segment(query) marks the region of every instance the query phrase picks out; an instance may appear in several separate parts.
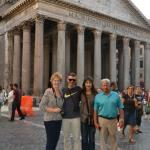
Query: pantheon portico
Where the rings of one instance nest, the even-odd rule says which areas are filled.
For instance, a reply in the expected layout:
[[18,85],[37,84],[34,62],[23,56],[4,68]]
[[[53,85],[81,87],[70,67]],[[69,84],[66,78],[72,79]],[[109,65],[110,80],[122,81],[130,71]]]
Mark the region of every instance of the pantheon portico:
[[70,72],[77,72],[77,84],[81,86],[85,76],[89,75],[94,78],[95,87],[99,87],[101,77],[102,78],[108,78],[118,83],[119,89],[125,89],[129,84],[140,85],[140,77],[139,75],[140,67],[138,59],[140,54],[140,44],[143,44],[145,48],[144,67],[144,76],[145,89],[150,89],[150,70],[149,66],[150,62],[150,26],[147,20],[130,0],[79,0],[18,0],[18,1],[5,10],[1,13],[0,30],[0,51],[3,51],[4,60],[3,77],[0,82],[6,87],[10,82],[18,83],[26,94],[40,95],[48,85],[49,78],[53,72],[57,71],[61,72],[64,78],[63,83],[64,85],[66,75]]

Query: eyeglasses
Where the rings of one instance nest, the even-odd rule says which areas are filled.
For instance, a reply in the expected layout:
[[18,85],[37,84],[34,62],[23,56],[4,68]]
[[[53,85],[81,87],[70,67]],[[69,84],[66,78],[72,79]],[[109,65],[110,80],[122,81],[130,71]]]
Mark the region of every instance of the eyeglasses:
[[75,79],[69,79],[67,80],[75,82],[77,80]]

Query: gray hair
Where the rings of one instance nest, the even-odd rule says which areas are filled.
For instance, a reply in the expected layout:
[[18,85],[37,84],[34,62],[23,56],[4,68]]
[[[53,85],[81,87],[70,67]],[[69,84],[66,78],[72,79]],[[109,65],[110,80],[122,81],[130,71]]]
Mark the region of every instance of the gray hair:
[[104,84],[104,82],[108,84],[109,86],[110,84],[110,80],[106,78],[101,80],[101,86],[103,82]]

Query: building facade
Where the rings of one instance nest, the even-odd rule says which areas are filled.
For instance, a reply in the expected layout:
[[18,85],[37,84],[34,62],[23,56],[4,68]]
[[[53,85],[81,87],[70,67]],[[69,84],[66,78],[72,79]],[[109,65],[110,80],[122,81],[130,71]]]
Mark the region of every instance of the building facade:
[[5,87],[11,82],[18,83],[26,94],[40,95],[47,86],[49,81],[49,77],[53,72],[57,71],[61,72],[64,78],[63,83],[65,85],[65,76],[71,71],[76,72],[78,85],[82,85],[82,82],[85,76],[89,75],[93,77],[96,87],[99,87],[100,78],[109,78],[113,81],[118,82],[119,89],[125,89],[129,84],[140,85],[140,45],[144,44],[144,77],[145,89],[150,89],[150,70],[149,66],[150,62],[150,25],[146,19],[130,0],[56,0],[22,0],[10,1],[8,0],[3,3],[1,8],[0,31],[0,50],[1,54],[0,65],[1,71],[0,82]]

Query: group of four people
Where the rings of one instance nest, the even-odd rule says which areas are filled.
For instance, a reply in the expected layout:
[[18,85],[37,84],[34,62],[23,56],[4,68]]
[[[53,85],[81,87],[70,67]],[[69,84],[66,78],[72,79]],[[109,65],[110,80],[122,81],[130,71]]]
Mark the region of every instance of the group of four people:
[[[44,94],[41,101],[39,106],[42,111],[44,111],[44,123],[46,131],[47,139],[46,150],[55,150],[56,148],[60,133],[62,123],[63,123],[64,145],[64,150],[95,150],[95,133],[96,127],[100,132],[101,150],[106,150],[106,142],[109,135],[110,139],[110,143],[113,150],[117,149],[116,137],[117,125],[117,117],[119,112],[120,116],[119,123],[121,128],[123,127],[124,121],[124,113],[123,109],[124,107],[122,103],[118,94],[110,90],[110,79],[105,79],[101,80],[101,87],[102,91],[98,94],[94,86],[93,81],[91,77],[87,77],[83,82],[82,88],[76,85],[77,78],[75,73],[70,73],[67,77],[67,87],[61,88],[62,75],[57,72],[52,75],[50,81],[52,87],[47,89]],[[70,140],[70,132],[72,136],[72,143]],[[81,138],[82,144],[80,141],[80,132],[81,134]]]

